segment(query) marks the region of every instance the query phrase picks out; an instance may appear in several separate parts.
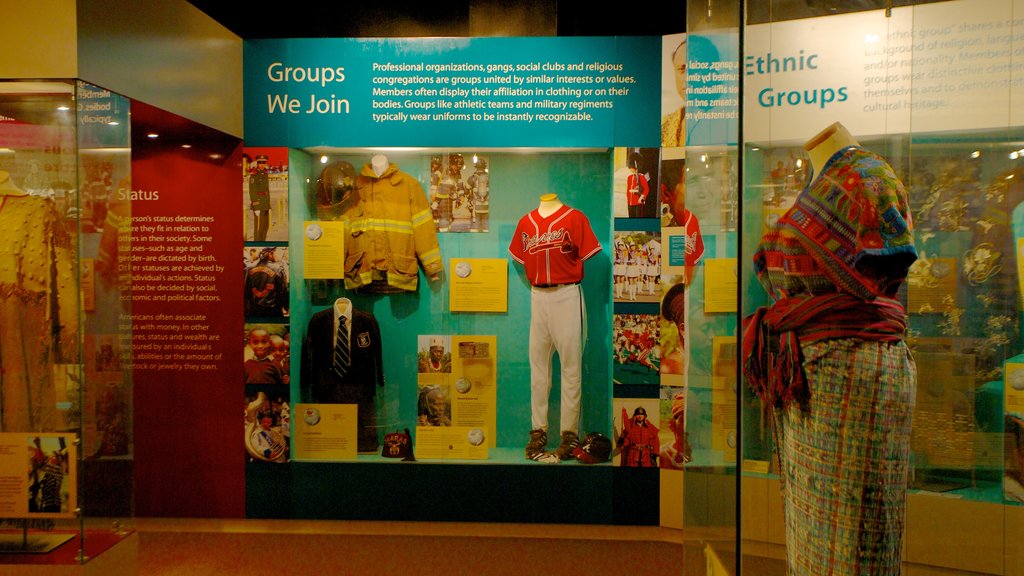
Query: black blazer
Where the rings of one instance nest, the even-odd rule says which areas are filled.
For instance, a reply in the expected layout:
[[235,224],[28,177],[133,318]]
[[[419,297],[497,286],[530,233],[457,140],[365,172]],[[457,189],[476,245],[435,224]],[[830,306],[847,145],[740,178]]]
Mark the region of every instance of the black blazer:
[[372,314],[352,308],[350,340],[350,352],[351,364],[344,378],[339,378],[333,368],[334,312],[332,307],[315,314],[311,317],[303,344],[300,378],[303,401],[317,403],[355,403],[375,396],[375,388],[384,384],[381,338],[378,323]]

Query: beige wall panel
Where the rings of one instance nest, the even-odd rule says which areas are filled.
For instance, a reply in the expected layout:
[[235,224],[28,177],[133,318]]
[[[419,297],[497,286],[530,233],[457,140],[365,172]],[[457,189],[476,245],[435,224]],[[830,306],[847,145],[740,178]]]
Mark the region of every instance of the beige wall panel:
[[0,78],[27,78],[34,79],[57,78],[75,78],[77,74],[76,0],[3,0],[2,19],[4,31],[0,36]]
[[[745,544],[749,541],[767,542],[768,526],[767,479],[763,477],[741,476],[741,536]],[[751,553],[745,548],[743,553]]]
[[785,530],[784,506],[781,491],[781,485],[779,479],[773,479],[768,481],[767,486],[767,496],[768,528],[767,541],[776,544],[785,545],[786,535]]
[[141,2],[130,0],[88,0],[80,3],[78,13],[79,77],[100,86],[148,103],[238,137],[242,137],[242,40],[183,0],[164,0],[160,2]]
[[1005,576],[1024,576],[1024,507],[1016,506],[1005,506],[1005,533],[1006,537],[1005,546]]
[[952,499],[924,494],[911,494],[908,498],[907,517],[906,560],[912,563],[999,575],[1003,574],[1004,534],[1004,509],[1003,505]]
[[660,469],[660,525],[668,528],[683,529],[684,507],[684,472],[679,470]]

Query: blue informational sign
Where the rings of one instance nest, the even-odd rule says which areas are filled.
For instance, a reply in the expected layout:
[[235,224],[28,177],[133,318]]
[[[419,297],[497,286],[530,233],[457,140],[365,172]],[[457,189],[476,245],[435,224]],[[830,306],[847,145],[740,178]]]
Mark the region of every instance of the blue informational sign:
[[549,38],[299,39],[245,41],[244,49],[245,133],[247,145],[305,147],[324,145],[346,147],[381,146],[465,146],[482,147],[555,146],[560,147],[659,146],[660,37]]
[[669,266],[685,266],[685,253],[686,255],[685,242],[686,238],[685,235],[669,236],[669,245],[668,254]]

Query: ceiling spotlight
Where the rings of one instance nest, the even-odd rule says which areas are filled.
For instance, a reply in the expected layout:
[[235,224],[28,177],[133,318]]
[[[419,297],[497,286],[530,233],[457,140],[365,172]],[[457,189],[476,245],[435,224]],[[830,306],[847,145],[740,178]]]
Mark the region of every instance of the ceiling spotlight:
[[107,123],[107,124],[111,126],[115,126],[119,125],[119,122],[115,120],[112,120]]
[[981,154],[980,150],[975,150],[977,151],[972,152],[970,156],[972,159],[976,159],[980,157],[982,155]]
[[66,111],[70,110],[70,107],[66,105],[61,105],[57,107],[57,110],[62,111]]
[[182,144],[181,147],[185,149],[189,149],[193,146],[190,144]]
[[210,158],[215,160],[223,158],[222,157],[222,155],[220,154],[215,153],[209,155]]
[[156,133],[148,133],[147,136],[148,138],[152,139],[156,139],[160,136]]

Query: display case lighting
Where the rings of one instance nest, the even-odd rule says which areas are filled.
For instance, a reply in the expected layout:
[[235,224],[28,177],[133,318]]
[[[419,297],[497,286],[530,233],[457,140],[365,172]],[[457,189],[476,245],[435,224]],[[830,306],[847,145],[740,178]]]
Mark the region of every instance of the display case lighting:
[[981,155],[981,151],[979,150],[975,150],[977,151],[972,152],[970,156],[972,159],[976,159],[980,157]]
[[112,126],[116,126],[120,124],[119,122],[115,120],[112,120],[108,122],[107,125]]
[[70,107],[66,105],[61,105],[57,107],[58,112],[59,111],[69,111],[70,109]]
[[1020,154],[1016,151],[1012,151],[1014,152],[1009,153],[1009,158],[1013,160],[1014,160],[1018,159],[1019,155]]
[[320,159],[320,163],[322,164],[326,164],[328,162],[328,158],[326,155],[322,155]]

